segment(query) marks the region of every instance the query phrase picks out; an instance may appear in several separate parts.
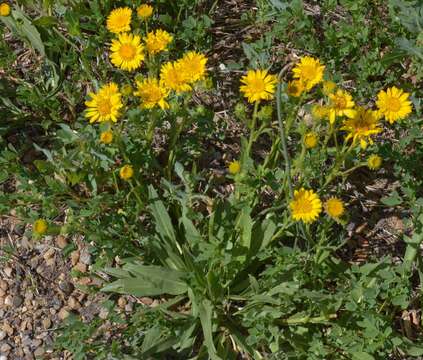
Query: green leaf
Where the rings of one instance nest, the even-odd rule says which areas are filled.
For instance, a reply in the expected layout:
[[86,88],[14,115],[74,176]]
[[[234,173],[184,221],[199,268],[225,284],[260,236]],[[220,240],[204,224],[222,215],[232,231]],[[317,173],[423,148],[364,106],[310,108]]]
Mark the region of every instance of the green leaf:
[[251,211],[251,208],[247,207],[243,207],[239,215],[238,220],[236,225],[239,230],[240,230],[241,238],[241,243],[243,247],[245,247],[249,250],[251,246],[251,238],[253,223],[250,215]]
[[171,220],[166,209],[163,204],[163,203],[159,198],[157,193],[153,186],[149,185],[148,187],[148,191],[151,204],[149,207],[155,220],[157,233],[158,232],[164,240],[169,241],[169,240],[176,245],[176,237]]
[[373,356],[367,353],[363,352],[355,352],[351,354],[352,356],[352,360],[375,360]]
[[40,34],[37,29],[32,23],[30,19],[26,17],[26,15],[18,8],[14,8],[12,12],[11,16],[5,17],[0,15],[0,20],[4,22],[7,27],[18,36],[26,40],[33,48],[39,52],[41,56],[45,56],[45,48],[41,38]]
[[[158,266],[147,266],[136,264],[128,264],[124,266],[125,272],[120,271],[116,271],[116,269],[105,269],[108,273],[122,278],[111,283],[102,288],[102,291],[109,292],[115,292],[123,294],[130,294],[136,296],[155,296],[164,294],[179,295],[184,293],[189,289],[183,279],[185,273],[177,271],[173,269],[168,269]],[[128,271],[134,276],[127,276]]]
[[384,204],[388,206],[396,206],[401,204],[402,203],[402,199],[398,193],[397,191],[393,191],[389,196],[381,198],[381,202]]
[[423,354],[423,348],[422,346],[414,345],[410,345],[406,350],[407,354],[411,356],[422,356]]
[[213,341],[212,324],[212,319],[213,309],[212,304],[209,300],[205,299],[200,305],[198,310],[203,331],[204,338],[204,342],[208,350],[210,358],[213,360],[219,360],[221,359],[217,356],[217,352]]

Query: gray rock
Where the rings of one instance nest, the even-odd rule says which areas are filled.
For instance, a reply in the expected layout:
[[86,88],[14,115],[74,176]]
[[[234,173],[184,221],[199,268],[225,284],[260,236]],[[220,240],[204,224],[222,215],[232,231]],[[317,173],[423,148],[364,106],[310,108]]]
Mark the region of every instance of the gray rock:
[[17,295],[13,297],[12,303],[14,307],[20,307],[22,304],[24,300],[21,296]]

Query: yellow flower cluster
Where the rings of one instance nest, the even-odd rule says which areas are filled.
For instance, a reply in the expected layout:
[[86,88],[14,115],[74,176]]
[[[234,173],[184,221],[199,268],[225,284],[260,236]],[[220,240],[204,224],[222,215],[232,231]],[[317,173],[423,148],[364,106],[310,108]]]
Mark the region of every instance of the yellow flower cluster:
[[291,210],[292,216],[295,221],[301,221],[305,223],[311,223],[316,220],[322,211],[323,206],[324,207],[326,214],[335,220],[339,220],[345,212],[345,206],[342,200],[336,197],[329,198],[323,205],[318,195],[312,190],[307,190],[303,188],[294,192],[294,197],[289,205]]
[[[129,33],[131,29],[132,10],[128,7],[114,9],[108,16],[106,25],[108,30],[118,36],[117,39],[113,39],[110,48],[110,59],[113,65],[123,70],[134,71],[140,67],[145,58],[145,48],[149,54],[153,55],[166,50],[173,38],[169,33],[161,29],[147,33],[143,43],[140,35],[133,34]],[[137,8],[137,12],[138,16],[145,20],[153,14],[153,9],[150,5],[144,4]]]
[[[130,84],[125,84],[120,93],[118,87],[114,82],[104,86],[96,93],[89,93],[90,100],[86,102],[87,109],[85,115],[92,122],[104,122],[109,121],[116,122],[121,114],[122,105],[122,94],[129,97],[132,93],[141,99],[141,109],[151,109],[157,106],[162,109],[170,108],[167,99],[172,89],[177,93],[190,91],[194,83],[205,78],[207,59],[203,54],[193,51],[189,51],[180,60],[165,63],[161,66],[159,79],[149,74],[148,78],[136,80],[136,89],[134,93]],[[132,72],[140,68],[146,59],[146,52],[151,56],[167,50],[174,37],[161,28],[147,33],[144,40],[141,35],[130,33],[131,29],[132,10],[128,7],[114,9],[108,16],[106,26],[109,31],[116,34],[116,38],[112,39],[110,47],[110,60],[113,65],[120,69]],[[153,9],[150,5],[144,4],[137,8],[137,15],[145,20],[152,15]],[[107,143],[102,137],[99,141]]]

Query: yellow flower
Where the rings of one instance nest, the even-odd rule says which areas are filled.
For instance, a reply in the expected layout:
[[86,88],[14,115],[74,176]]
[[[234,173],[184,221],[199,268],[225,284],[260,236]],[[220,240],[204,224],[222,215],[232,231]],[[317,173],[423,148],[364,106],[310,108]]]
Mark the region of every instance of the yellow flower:
[[378,156],[379,155],[372,154],[367,160],[367,165],[369,169],[373,170],[377,170],[381,167],[382,161],[382,157]]
[[100,137],[100,141],[105,144],[110,144],[113,140],[113,132],[110,130],[106,130],[108,131],[101,132]]
[[150,17],[153,13],[153,7],[147,4],[141,4],[137,9],[137,15],[144,20]]
[[131,30],[130,26],[131,22],[132,11],[128,6],[123,8],[118,8],[113,10],[109,15],[107,19],[107,28],[110,32],[115,33],[127,32]]
[[336,88],[336,83],[332,81],[324,81],[323,84],[323,88],[322,90],[325,95],[329,95],[329,94],[333,93]]
[[297,221],[302,221],[305,223],[310,223],[316,220],[322,210],[322,204],[317,194],[312,190],[306,190],[303,188],[299,190],[295,190],[294,195],[294,199],[290,202],[290,206],[292,214],[293,219]]
[[384,116],[386,120],[388,120],[391,125],[396,121],[403,119],[412,112],[412,107],[411,103],[408,99],[410,94],[403,91],[404,90],[399,89],[394,86],[394,87],[389,88],[385,91],[381,90],[378,94],[378,99],[376,104],[379,109],[380,114]]
[[9,16],[11,11],[11,8],[9,4],[5,3],[1,3],[0,6],[0,16]]
[[140,36],[127,33],[123,33],[118,36],[118,39],[113,39],[112,43],[110,48],[111,52],[110,58],[113,65],[124,70],[132,71],[140,67],[142,62],[144,59],[143,47],[141,44],[141,40]]
[[302,81],[298,80],[296,80],[288,82],[287,91],[288,95],[292,96],[293,97],[299,97],[305,91],[305,87]]
[[312,89],[316,84],[320,83],[323,79],[323,74],[325,67],[324,65],[321,65],[320,60],[314,58],[309,56],[304,57],[300,58],[300,62],[293,68],[294,78],[298,79],[303,82],[306,90],[308,91]]
[[330,104],[328,108],[329,110],[329,120],[332,125],[335,121],[337,116],[346,116],[350,118],[354,116],[355,112],[352,108],[356,105],[352,99],[352,96],[348,92],[339,89],[335,93],[327,95],[330,100]]
[[133,94],[140,97],[142,102],[141,107],[146,109],[150,109],[157,105],[162,109],[166,109],[169,108],[169,104],[166,101],[166,97],[168,96],[169,92],[165,87],[160,84],[158,80],[154,78],[149,78],[142,81],[137,81],[137,91]]
[[173,37],[167,32],[163,30],[159,29],[154,32],[154,31],[148,33],[145,40],[147,51],[151,54],[156,54],[162,51],[166,51],[167,49],[168,44],[173,40]]
[[354,143],[359,140],[361,148],[366,149],[368,141],[371,145],[373,142],[370,136],[377,134],[383,130],[379,127],[379,121],[377,115],[374,111],[366,109],[362,107],[358,107],[353,118],[344,120],[342,129],[348,132],[346,139],[346,141],[352,138]]
[[253,103],[262,100],[272,100],[275,90],[275,86],[277,82],[277,79],[275,75],[269,74],[268,75],[267,70],[249,70],[246,75],[241,78],[241,83],[245,85],[240,85],[240,91],[244,93],[244,97],[246,97],[250,103]]
[[345,210],[344,204],[341,199],[340,199],[336,197],[332,197],[326,201],[325,206],[325,210],[327,214],[331,217],[335,219],[337,219],[343,215]]
[[234,175],[239,173],[241,169],[241,166],[239,161],[233,160],[235,161],[230,162],[228,166],[228,170],[231,175]]
[[189,91],[191,90],[191,86],[188,84],[189,78],[188,80],[187,75],[182,69],[180,63],[176,62],[168,62],[163,64],[161,68],[160,75],[160,79],[164,86],[177,92],[177,93]]
[[310,149],[316,147],[318,143],[318,135],[314,132],[309,132],[305,134],[304,139],[304,144],[306,148]]
[[119,175],[121,178],[122,179],[127,181],[128,180],[133,177],[134,172],[133,167],[130,165],[125,165],[119,169]]
[[36,234],[41,235],[45,234],[48,228],[48,224],[47,224],[46,220],[42,219],[37,219],[33,224],[33,230]]
[[314,104],[311,109],[311,113],[314,119],[317,120],[321,120],[327,116],[328,116],[328,111],[329,111],[327,107],[318,104]]
[[110,83],[105,85],[96,93],[91,93],[87,94],[91,97],[91,100],[84,102],[87,107],[85,117],[89,119],[90,123],[96,122],[103,122],[108,121],[117,122],[117,120],[120,115],[120,110],[123,106],[121,99],[121,95],[119,92],[118,86],[114,83]]
[[194,51],[190,51],[185,54],[178,62],[189,80],[190,83],[196,82],[196,81],[204,79],[206,74],[206,68],[207,58],[202,54]]

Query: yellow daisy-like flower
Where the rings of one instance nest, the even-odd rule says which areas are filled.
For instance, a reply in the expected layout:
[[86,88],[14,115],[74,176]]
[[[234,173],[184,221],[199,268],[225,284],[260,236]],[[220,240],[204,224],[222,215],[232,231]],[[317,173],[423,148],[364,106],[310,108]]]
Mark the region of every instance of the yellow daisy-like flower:
[[289,205],[291,210],[292,216],[295,221],[302,221],[305,223],[310,223],[316,220],[322,210],[322,204],[317,194],[312,190],[307,190],[303,188],[299,190],[295,190],[294,194],[294,198]]
[[11,12],[11,8],[9,4],[5,3],[1,3],[0,6],[0,16],[9,16]]
[[120,175],[121,179],[126,180],[126,181],[133,177],[134,171],[132,166],[130,165],[124,165],[124,166],[120,168],[119,173],[119,177]]
[[366,109],[362,107],[357,107],[357,110],[352,118],[344,120],[342,129],[348,132],[346,139],[346,141],[353,138],[353,142],[359,141],[361,148],[366,149],[368,141],[371,145],[373,142],[370,136],[377,134],[383,130],[379,126],[379,121],[377,115],[374,111]]
[[250,103],[252,103],[263,100],[272,100],[275,92],[275,86],[277,82],[277,76],[270,74],[268,74],[267,70],[249,70],[246,75],[241,78],[241,83],[244,84],[240,86],[240,91],[244,93],[244,97],[246,97]]
[[144,59],[143,47],[141,44],[141,40],[140,36],[127,33],[119,35],[118,39],[113,39],[110,49],[111,50],[110,59],[113,65],[124,70],[132,71],[140,67],[142,62]]
[[150,17],[153,13],[153,8],[151,5],[145,4],[141,4],[137,9],[137,15],[144,20]]
[[178,93],[189,91],[192,89],[188,82],[189,80],[186,73],[183,70],[179,62],[168,62],[163,64],[161,68],[160,75],[160,79],[164,86],[177,92]]
[[42,235],[46,233],[48,228],[48,225],[46,220],[42,219],[37,219],[33,224],[33,232],[39,235]]
[[355,105],[354,100],[353,102],[352,97],[348,92],[339,89],[334,93],[328,95],[330,100],[330,104],[328,108],[329,110],[329,120],[332,125],[338,116],[346,116],[350,118],[355,115],[355,110],[352,109]]
[[148,52],[153,55],[163,51],[166,51],[168,46],[170,42],[172,42],[173,38],[168,32],[160,29],[159,29],[154,32],[154,31],[148,33],[145,40],[146,46]]
[[179,64],[189,80],[190,83],[196,82],[196,81],[204,79],[206,74],[206,68],[207,58],[203,54],[193,51],[189,51],[178,61],[178,65]]
[[305,91],[305,87],[303,82],[299,80],[296,80],[288,82],[287,91],[288,95],[292,96],[293,97],[299,97]]
[[110,144],[113,140],[113,132],[110,130],[105,131],[101,132],[100,137],[100,141],[105,144]]
[[105,85],[96,93],[89,93],[91,100],[85,102],[87,109],[85,115],[85,117],[89,119],[90,123],[97,122],[103,122],[108,121],[117,122],[117,120],[120,115],[120,110],[123,106],[121,99],[121,95],[119,92],[118,86],[114,83],[110,83]]
[[228,170],[231,175],[234,175],[239,173],[241,169],[241,165],[239,161],[235,160],[231,162],[230,162],[228,166]]
[[306,90],[308,91],[312,89],[316,84],[320,83],[323,79],[323,74],[325,66],[321,64],[319,60],[309,56],[301,57],[300,61],[292,70],[294,74],[293,77],[303,82]]
[[324,81],[323,84],[322,90],[325,95],[328,95],[334,92],[336,88],[336,83],[332,81]]
[[107,19],[107,28],[110,32],[118,34],[118,33],[130,31],[131,30],[130,23],[131,25],[132,10],[128,7],[124,7],[122,8],[118,8],[113,10],[109,15]]
[[399,89],[394,86],[394,87],[389,88],[385,91],[381,90],[378,94],[376,104],[379,109],[380,114],[384,116],[387,121],[391,124],[406,117],[412,112],[412,108],[411,101],[408,100],[410,94],[403,91],[404,90]]
[[304,144],[307,149],[310,149],[316,147],[318,143],[318,135],[314,132],[309,132],[305,134],[304,139]]
[[162,109],[166,109],[169,108],[169,104],[167,103],[166,98],[170,91],[160,84],[158,79],[152,78],[148,78],[141,81],[137,81],[137,91],[133,94],[140,97],[142,102],[141,107],[145,109],[150,109],[157,105]]
[[331,217],[335,219],[337,219],[341,217],[344,213],[345,212],[345,208],[344,204],[341,199],[340,199],[336,197],[332,197],[326,201],[325,206],[325,212]]
[[367,165],[369,169],[373,170],[377,170],[381,167],[383,158],[375,154],[372,154],[367,160]]
[[317,120],[321,120],[328,116],[329,111],[327,107],[322,105],[316,104],[314,105],[313,105],[311,109],[311,113],[314,119]]

